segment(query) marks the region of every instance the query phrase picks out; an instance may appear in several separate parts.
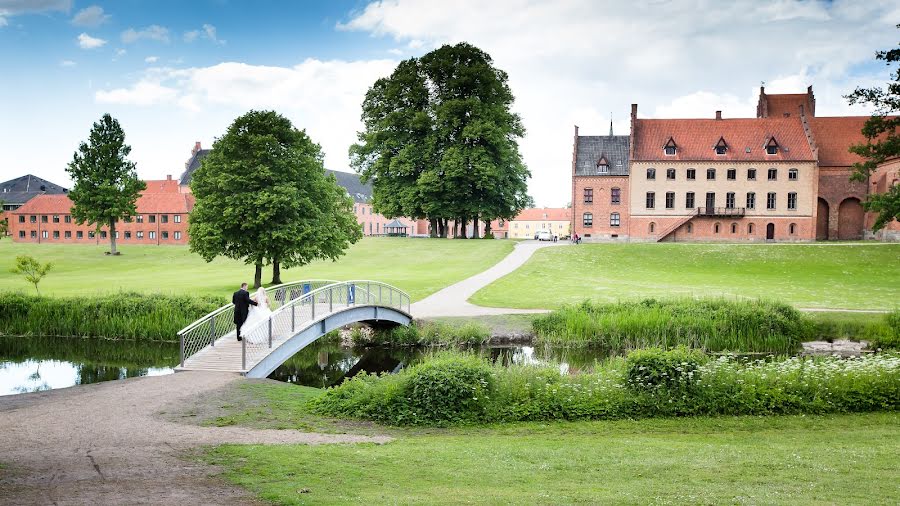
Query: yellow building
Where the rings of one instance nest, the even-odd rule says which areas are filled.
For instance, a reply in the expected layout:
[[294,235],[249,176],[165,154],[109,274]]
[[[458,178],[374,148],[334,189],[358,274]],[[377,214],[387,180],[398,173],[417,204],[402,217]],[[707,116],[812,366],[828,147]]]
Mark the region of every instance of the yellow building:
[[534,239],[535,235],[543,230],[550,231],[561,239],[569,236],[571,232],[571,210],[567,208],[534,208],[523,210],[519,215],[508,223],[509,238],[518,239]]

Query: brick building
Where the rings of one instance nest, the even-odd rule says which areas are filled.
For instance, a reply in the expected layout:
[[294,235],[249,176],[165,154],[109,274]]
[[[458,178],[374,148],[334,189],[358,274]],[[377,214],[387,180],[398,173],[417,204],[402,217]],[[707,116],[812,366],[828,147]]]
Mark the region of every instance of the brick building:
[[[163,180],[146,180],[147,187],[136,201],[137,215],[129,221],[117,223],[117,241],[122,244],[172,245],[187,244],[188,215],[193,207],[193,195],[180,193],[178,182],[170,178]],[[102,226],[97,234],[96,228],[88,225],[77,225],[71,215],[72,202],[67,195],[46,195],[35,196],[24,205],[10,212],[10,232],[15,242],[51,243],[98,244],[108,241],[108,226]]]
[[[867,215],[861,207],[869,192],[884,192],[900,179],[900,160],[892,160],[880,167],[867,183],[849,181],[851,166],[861,158],[848,152],[848,147],[866,141],[860,131],[868,117],[815,117],[815,98],[810,86],[805,94],[767,94],[761,87],[756,118],[724,119],[720,111],[710,119],[637,119],[637,104],[632,105],[630,136],[618,141],[613,135],[592,137],[575,135],[572,174],[573,229],[588,241],[624,239],[646,241],[800,241],[871,238],[900,241],[900,225],[895,221],[876,235],[870,231],[875,215]],[[606,163],[614,148],[623,144],[628,147],[623,174],[610,174]],[[621,195],[623,212],[613,205],[612,187]]]

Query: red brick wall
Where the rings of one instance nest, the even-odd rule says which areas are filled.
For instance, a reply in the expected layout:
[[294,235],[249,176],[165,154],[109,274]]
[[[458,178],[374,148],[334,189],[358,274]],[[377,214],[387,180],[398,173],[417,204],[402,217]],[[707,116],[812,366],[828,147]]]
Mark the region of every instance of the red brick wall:
[[[847,239],[855,237],[862,237],[864,224],[849,216],[855,225],[851,228],[849,220],[841,218],[840,213],[841,204],[848,199],[856,199],[862,202],[866,200],[866,183],[862,182],[850,181],[851,170],[846,168],[819,167],[818,197],[827,204],[827,220],[821,218],[823,223],[827,221],[827,234],[819,234],[830,240],[842,238]],[[820,213],[826,208],[819,202],[817,212]],[[855,207],[845,205],[845,209]]]
[[[800,241],[812,241],[815,236],[815,222],[813,218],[808,217],[759,217],[729,218],[695,217],[678,228],[664,239],[665,241],[686,242],[764,242],[766,238],[766,228],[769,223],[774,224],[774,240],[782,242]],[[666,217],[632,217],[630,221],[630,234],[633,240],[654,241],[666,229],[677,222],[678,218]],[[649,232],[651,222],[655,224],[654,233]],[[790,224],[795,224],[793,234],[790,233]],[[753,232],[749,233],[749,224],[753,224]],[[736,224],[736,231],[732,233],[732,224]],[[716,224],[720,225],[717,233],[715,228]]]
[[[586,241],[614,239],[612,235],[617,235],[619,239],[628,239],[629,209],[629,188],[627,176],[574,176],[574,192],[572,196],[574,231]],[[611,204],[611,188],[620,188],[620,204]],[[615,212],[620,214],[620,225],[616,227],[610,226],[610,215]],[[583,213],[593,213],[593,225],[589,228],[584,226]],[[593,191],[593,203],[585,203],[583,191],[590,187]]]
[[[69,223],[64,222],[68,214],[13,214],[10,220],[10,231],[14,242],[86,244],[100,244],[108,242],[109,237],[103,238],[97,233],[93,239],[88,234],[95,229],[87,225],[78,226],[73,220]],[[137,223],[137,218],[131,223],[119,222],[116,228],[119,233],[117,244],[174,245],[188,245],[188,218],[186,214],[141,214],[144,223]],[[35,215],[37,223],[31,223],[30,217]],[[143,232],[143,240],[137,237],[138,231]],[[104,226],[100,230],[108,233],[108,227]],[[155,217],[155,223],[150,223],[150,216]],[[176,216],[180,217],[181,223],[175,223]],[[76,234],[82,231],[82,238],[78,239]],[[71,237],[66,239],[66,232],[71,232]],[[59,222],[54,222],[54,216],[58,217]],[[167,223],[162,222],[164,215],[167,219]],[[24,217],[25,223],[20,222],[20,217]],[[180,234],[180,238],[176,240],[176,232]],[[126,232],[131,234],[130,238],[126,238]],[[168,234],[168,238],[163,238],[164,232]],[[41,220],[46,215],[47,223]],[[54,232],[58,232],[58,238],[54,237]],[[24,232],[24,238],[20,236],[20,232]],[[35,239],[30,235],[35,232]],[[42,237],[45,231],[47,238]],[[151,239],[152,232],[156,235]]]

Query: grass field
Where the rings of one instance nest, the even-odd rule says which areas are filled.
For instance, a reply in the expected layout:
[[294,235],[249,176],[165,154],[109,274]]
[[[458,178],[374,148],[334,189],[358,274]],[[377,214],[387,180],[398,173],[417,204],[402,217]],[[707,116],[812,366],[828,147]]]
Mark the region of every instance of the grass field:
[[573,247],[549,248],[538,251],[523,267],[476,293],[470,301],[479,305],[524,308],[552,308],[589,299],[608,302],[638,298],[682,296],[713,296],[765,298],[787,302],[800,307],[858,309],[892,309],[900,306],[900,244],[818,245],[712,245],[690,244],[586,244]]
[[215,425],[242,425],[336,432],[387,433],[396,439],[383,445],[224,446],[209,450],[202,459],[223,467],[226,478],[277,504],[643,504],[653,503],[674,504],[889,504],[900,495],[900,473],[895,460],[900,448],[900,413],[875,413],[862,415],[653,419],[634,421],[528,423],[474,428],[438,429],[384,429],[374,425],[354,426],[308,414],[303,404],[316,390],[269,383],[243,384],[243,395],[256,401],[256,406],[236,405],[239,398],[209,400],[237,411],[214,421]]
[[[21,244],[0,240],[0,289],[34,291],[21,275],[9,273],[17,255],[30,255],[43,262],[54,262],[54,268],[40,284],[41,293],[49,295],[77,295],[122,291],[207,294],[224,296],[233,292],[242,281],[253,282],[253,267],[220,257],[209,264],[182,246],[119,246],[122,256],[114,257],[104,256],[105,246],[36,244]],[[452,283],[487,269],[511,251],[514,243],[507,241],[475,241],[390,238],[366,238],[350,248],[346,255],[335,262],[315,262],[306,266],[282,271],[282,278],[285,282],[302,279],[370,279],[390,283],[410,293],[413,300],[418,300]],[[264,282],[271,281],[271,267],[264,269]]]

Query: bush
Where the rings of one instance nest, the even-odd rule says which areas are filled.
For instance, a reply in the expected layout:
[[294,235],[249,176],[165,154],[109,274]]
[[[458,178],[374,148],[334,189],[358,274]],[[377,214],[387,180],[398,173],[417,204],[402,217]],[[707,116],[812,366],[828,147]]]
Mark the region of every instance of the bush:
[[416,321],[410,325],[377,330],[370,335],[356,334],[352,335],[354,345],[359,346],[444,346],[467,345],[480,345],[486,343],[490,338],[490,332],[488,328],[476,322],[470,322],[460,325],[455,325],[439,321]]
[[896,310],[884,316],[885,330],[873,338],[873,347],[885,349],[900,349],[900,310]]
[[406,393],[414,419],[423,422],[440,424],[482,420],[493,386],[492,370],[486,362],[474,355],[442,354],[431,360],[426,361],[410,368],[407,376]]
[[32,336],[99,337],[111,339],[142,339],[158,341],[177,341],[177,332],[192,322],[224,304],[226,300],[210,297],[176,296],[157,294],[123,293],[99,296],[67,297],[55,297],[33,296],[7,292],[0,294],[0,334],[9,335]]
[[702,351],[689,349],[685,347],[679,347],[670,351],[654,348],[633,351],[626,357],[626,377],[629,386],[637,390],[654,390],[662,388],[688,388],[696,383],[699,378],[698,370],[706,361],[706,356]]
[[811,334],[812,324],[797,310],[786,304],[764,301],[732,301],[721,299],[683,299],[662,301],[654,299],[639,301],[603,304],[586,301],[579,305],[567,306],[533,320],[533,327],[539,342],[554,345],[597,346],[620,352],[647,347],[671,348],[681,346],[709,351],[731,351],[791,353],[799,349],[800,343]]

